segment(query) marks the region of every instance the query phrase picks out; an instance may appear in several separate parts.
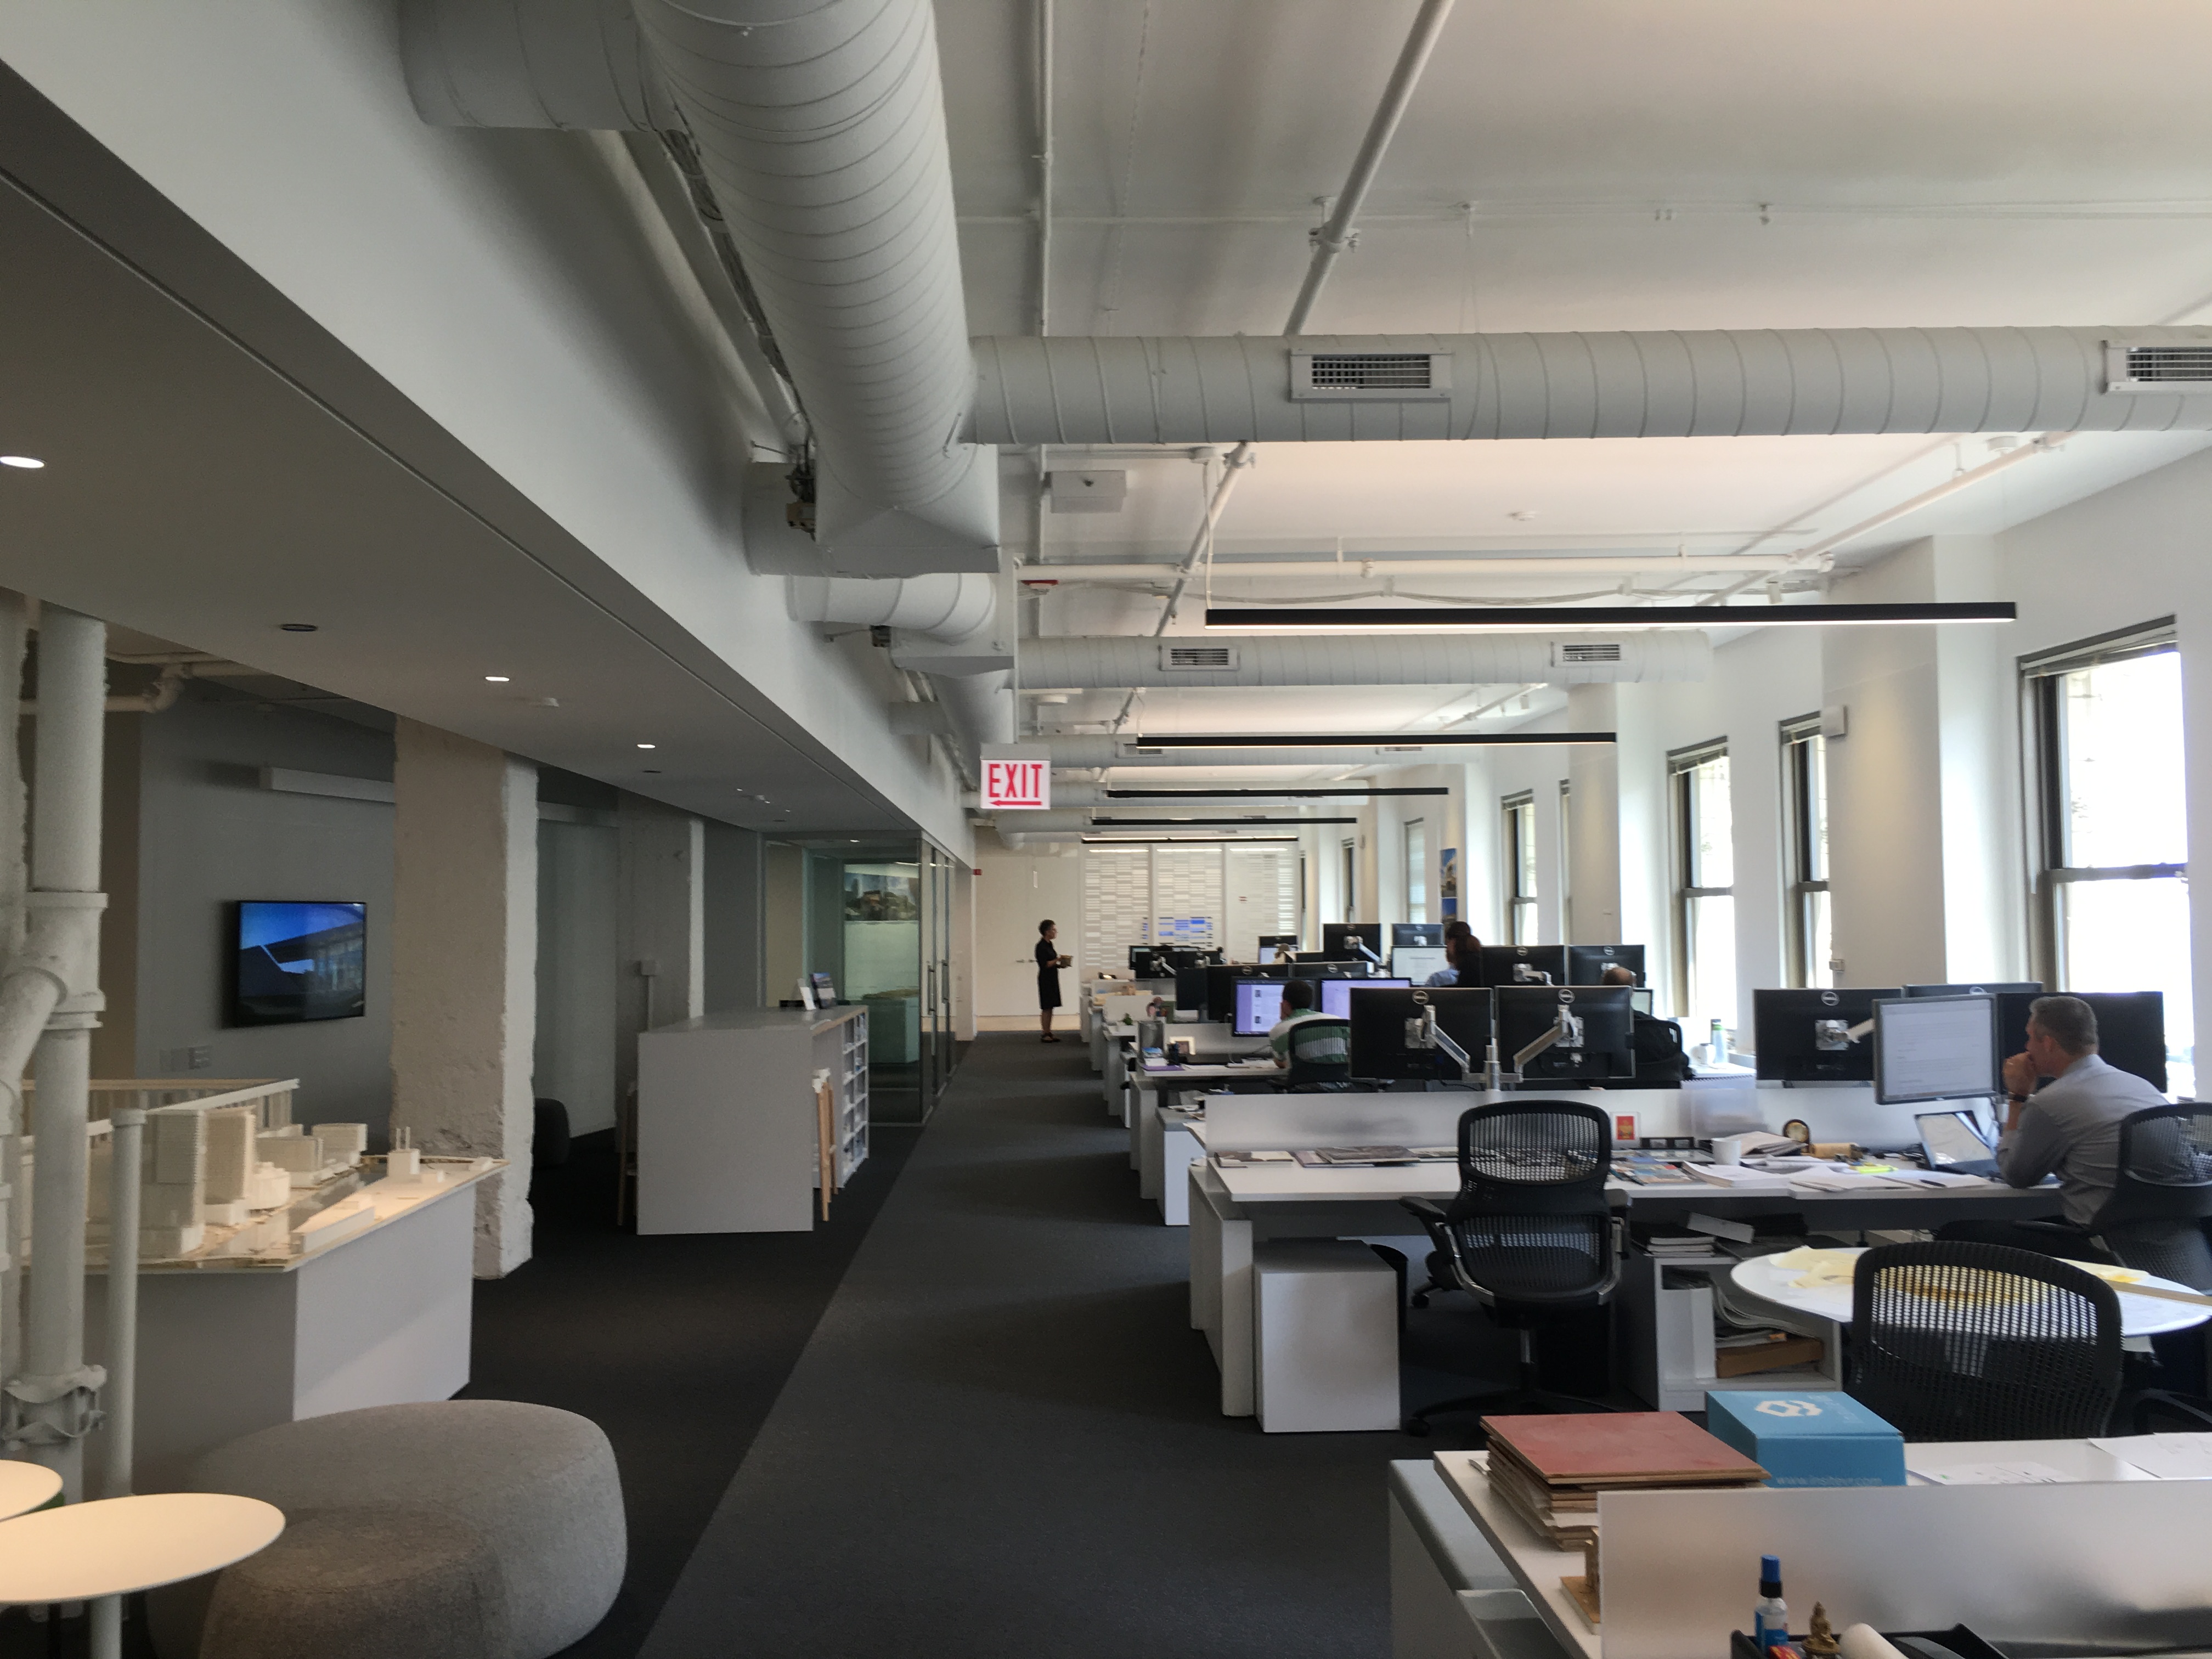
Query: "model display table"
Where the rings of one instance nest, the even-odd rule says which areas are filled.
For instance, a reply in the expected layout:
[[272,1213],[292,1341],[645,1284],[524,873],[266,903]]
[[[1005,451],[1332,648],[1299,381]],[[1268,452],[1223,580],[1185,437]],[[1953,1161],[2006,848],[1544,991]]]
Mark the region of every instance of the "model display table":
[[0,1522],[0,1604],[54,1604],[128,1595],[213,1572],[263,1550],[283,1531],[286,1518],[276,1507],[253,1498],[217,1494],[169,1493],[122,1498],[69,1505]]
[[[261,1428],[341,1410],[450,1398],[469,1381],[474,1263],[475,1187],[507,1167],[499,1159],[423,1159],[447,1176],[439,1185],[374,1182],[358,1191],[374,1210],[360,1215],[352,1231],[300,1255],[274,1251],[143,1265],[139,1276],[138,1395],[135,1485],[154,1487],[179,1484],[192,1459],[217,1445]],[[96,1272],[87,1279],[88,1360],[103,1364],[106,1278]],[[87,1449],[96,1474],[101,1437],[95,1436]]]
[[62,1481],[59,1474],[40,1464],[15,1461],[0,1461],[0,1522],[40,1509],[61,1492]]

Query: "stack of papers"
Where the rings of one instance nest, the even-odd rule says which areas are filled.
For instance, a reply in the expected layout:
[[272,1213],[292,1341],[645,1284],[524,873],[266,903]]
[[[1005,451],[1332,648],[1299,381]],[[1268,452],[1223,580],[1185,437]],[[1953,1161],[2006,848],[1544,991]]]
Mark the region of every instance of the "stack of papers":
[[2162,1479],[2212,1479],[2212,1433],[2165,1433],[2124,1437],[2092,1439],[2090,1444],[2119,1457],[2147,1473]]
[[1710,1164],[1692,1164],[1686,1166],[1691,1175],[1705,1182],[1732,1188],[1782,1191],[1787,1183],[1784,1178],[1767,1171],[1736,1166]]
[[2076,1478],[2042,1463],[2027,1460],[1921,1467],[1908,1449],[1907,1468],[1910,1473],[1933,1484],[1957,1486],[1973,1485],[2075,1484]]

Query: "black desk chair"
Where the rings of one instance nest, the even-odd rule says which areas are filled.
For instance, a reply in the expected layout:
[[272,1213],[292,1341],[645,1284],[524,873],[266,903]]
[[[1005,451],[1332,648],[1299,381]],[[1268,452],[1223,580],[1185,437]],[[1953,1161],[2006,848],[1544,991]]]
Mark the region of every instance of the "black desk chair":
[[1856,1268],[1848,1393],[1897,1428],[1907,1442],[2073,1438],[2106,1434],[2122,1386],[2121,1316],[2112,1285],[2057,1258],[1996,1244],[1936,1241],[1873,1247],[1860,1258]]
[[2212,1291],[2212,1244],[2208,1244],[2203,1223],[2212,1216],[2212,1105],[2193,1103],[2151,1108],[2129,1115],[2119,1125],[2118,1166],[2113,1191],[2088,1227],[2125,1266],[2187,1285],[2201,1291]]
[[1340,1091],[1349,1088],[1349,1020],[1340,1017],[1321,1015],[1297,1021],[1288,1032],[1288,1065],[1283,1084],[1291,1091]]
[[1420,1308],[1436,1290],[1465,1290],[1498,1325],[1520,1333],[1519,1377],[1516,1388],[1455,1398],[1423,1409],[1406,1419],[1407,1433],[1427,1434],[1430,1416],[1473,1408],[1489,1413],[1603,1411],[1612,1407],[1540,1387],[1534,1353],[1534,1331],[1607,1304],[1620,1277],[1619,1226],[1604,1194],[1611,1154],[1612,1122],[1601,1109],[1577,1103],[1532,1099],[1477,1106],[1461,1115],[1457,1138],[1462,1190],[1447,1208],[1424,1199],[1404,1199],[1403,1206],[1419,1219],[1435,1247],[1427,1261],[1429,1281],[1412,1299]]

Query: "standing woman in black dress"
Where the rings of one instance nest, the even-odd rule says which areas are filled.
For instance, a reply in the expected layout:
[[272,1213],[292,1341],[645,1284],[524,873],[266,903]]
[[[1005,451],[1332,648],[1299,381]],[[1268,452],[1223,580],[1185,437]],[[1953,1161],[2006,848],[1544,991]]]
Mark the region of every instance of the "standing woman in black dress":
[[1072,958],[1057,954],[1053,942],[1056,937],[1056,925],[1052,920],[1045,920],[1039,924],[1040,938],[1036,948],[1042,1042],[1049,1043],[1061,1041],[1053,1032],[1054,1012],[1061,1004],[1058,970],[1071,965]]

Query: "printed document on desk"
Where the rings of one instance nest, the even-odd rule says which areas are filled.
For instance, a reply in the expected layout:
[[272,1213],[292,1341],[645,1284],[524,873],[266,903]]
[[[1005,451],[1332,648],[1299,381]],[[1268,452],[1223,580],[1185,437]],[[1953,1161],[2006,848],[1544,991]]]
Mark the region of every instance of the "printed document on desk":
[[2212,1479],[2212,1433],[2165,1433],[2142,1436],[2093,1439],[2090,1443],[2124,1459],[2136,1468],[2161,1479]]

